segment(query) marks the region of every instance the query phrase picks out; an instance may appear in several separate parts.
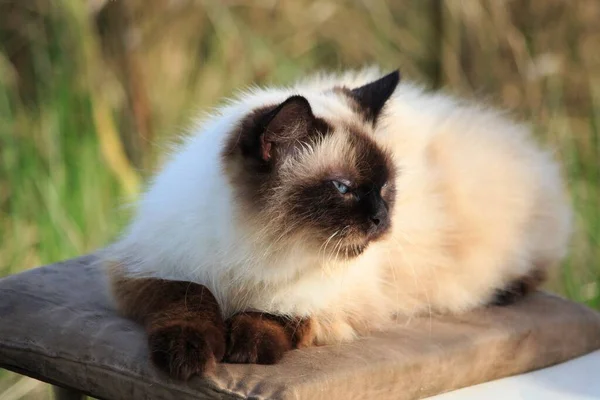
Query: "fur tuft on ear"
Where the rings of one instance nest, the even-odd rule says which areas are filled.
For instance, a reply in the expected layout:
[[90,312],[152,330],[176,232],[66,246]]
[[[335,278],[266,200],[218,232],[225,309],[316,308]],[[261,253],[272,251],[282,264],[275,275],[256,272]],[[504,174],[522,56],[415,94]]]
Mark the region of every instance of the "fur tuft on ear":
[[229,158],[239,154],[246,160],[247,168],[256,169],[257,172],[268,173],[281,161],[294,152],[300,143],[306,142],[310,136],[317,134],[326,134],[330,129],[329,125],[323,120],[315,116],[307,99],[299,95],[289,96],[285,101],[276,105],[263,106],[255,109],[242,118],[237,129],[231,139],[226,144],[223,151],[223,156]]
[[354,89],[350,90],[350,94],[359,105],[365,116],[368,121],[374,124],[376,121],[383,107],[396,88],[400,80],[400,76],[399,69],[375,81]]
[[307,99],[298,95],[290,97],[266,115],[263,120],[263,130],[260,137],[260,155],[263,161],[271,161],[274,152],[285,150],[293,142],[308,135],[313,128],[315,119],[310,105]]

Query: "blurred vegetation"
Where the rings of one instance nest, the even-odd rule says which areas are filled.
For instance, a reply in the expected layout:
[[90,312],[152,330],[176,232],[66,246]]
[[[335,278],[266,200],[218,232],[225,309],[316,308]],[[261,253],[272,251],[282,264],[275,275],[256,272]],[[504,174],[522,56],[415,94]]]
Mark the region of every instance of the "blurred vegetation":
[[[0,276],[86,253],[106,244],[128,219],[118,206],[136,198],[141,183],[160,162],[161,148],[187,127],[192,117],[247,84],[286,83],[317,69],[340,69],[377,63],[386,68],[401,67],[404,77],[504,107],[521,119],[531,122],[541,140],[553,148],[564,166],[576,213],[577,230],[571,255],[550,286],[569,297],[600,309],[600,72],[600,2],[593,0],[388,1],[364,0],[241,1],[165,0],[0,0]],[[0,399],[45,398],[50,394],[42,384],[6,372],[0,375]]]

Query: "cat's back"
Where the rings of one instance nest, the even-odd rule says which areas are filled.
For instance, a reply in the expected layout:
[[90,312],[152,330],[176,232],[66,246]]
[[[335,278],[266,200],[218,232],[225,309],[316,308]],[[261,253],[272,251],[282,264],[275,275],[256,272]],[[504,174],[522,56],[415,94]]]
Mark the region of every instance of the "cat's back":
[[[439,93],[429,93],[410,83],[401,85],[390,102],[386,120],[382,121],[384,141],[391,148],[401,169],[405,167],[410,174],[410,168],[426,170],[431,176],[437,194],[445,198],[446,205],[493,226],[507,225],[506,219],[522,220],[530,218],[545,210],[543,214],[554,214],[562,225],[566,225],[569,214],[559,167],[550,150],[545,148],[535,139],[529,127],[512,119],[506,114],[485,106]],[[500,218],[504,223],[493,224]]]
[[[492,295],[494,289],[508,285],[510,281],[531,273],[533,268],[548,268],[559,261],[565,253],[570,230],[570,212],[558,166],[551,154],[536,142],[527,127],[492,109],[439,93],[430,93],[407,83],[400,85],[389,104],[383,121],[380,140],[393,151],[399,172],[397,202],[394,218],[392,253],[397,253],[396,273],[406,273],[408,282],[418,282],[412,287],[401,289],[412,299],[403,299],[404,304],[432,302],[433,308],[454,311],[474,306]],[[440,291],[437,282],[446,282]]]

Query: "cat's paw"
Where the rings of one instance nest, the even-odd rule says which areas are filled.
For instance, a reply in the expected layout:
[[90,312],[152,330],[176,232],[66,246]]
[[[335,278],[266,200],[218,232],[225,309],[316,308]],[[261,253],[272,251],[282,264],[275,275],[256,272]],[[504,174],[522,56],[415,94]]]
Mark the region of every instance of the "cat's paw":
[[223,358],[225,351],[225,336],[223,330],[208,322],[194,323],[187,321],[175,322],[165,326],[150,330],[148,337],[151,359],[159,368],[168,373],[171,377],[181,380],[187,380],[194,375],[202,375],[213,368]]
[[513,281],[504,288],[496,290],[489,304],[492,306],[508,306],[518,301],[533,292],[543,283],[546,278],[545,269],[540,267],[532,271],[527,275]]
[[505,307],[514,304],[522,298],[526,296],[526,292],[517,288],[511,288],[496,290],[492,299],[489,304],[491,306]]
[[224,358],[224,362],[239,363],[274,364],[281,359],[286,351],[292,350],[293,346],[292,339],[282,323],[275,318],[259,313],[249,312],[235,315],[227,321],[228,336],[227,345],[227,350]]

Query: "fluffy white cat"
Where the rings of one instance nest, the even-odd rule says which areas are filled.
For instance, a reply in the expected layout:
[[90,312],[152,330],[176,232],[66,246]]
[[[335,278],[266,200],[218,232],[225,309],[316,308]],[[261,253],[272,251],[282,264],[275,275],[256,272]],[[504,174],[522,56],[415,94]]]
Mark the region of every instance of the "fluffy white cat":
[[[370,69],[338,75],[319,75],[285,88],[257,88],[247,91],[201,123],[150,184],[141,199],[135,218],[123,236],[104,253],[110,262],[115,296],[122,312],[147,324],[153,351],[163,352],[155,361],[176,376],[185,378],[206,368],[206,361],[275,362],[287,348],[344,341],[386,325],[394,314],[455,313],[496,302],[506,302],[537,287],[550,268],[558,264],[566,252],[570,231],[571,214],[557,162],[534,141],[528,128],[493,110],[401,81],[397,72],[382,77],[378,70]],[[203,328],[188,323],[206,311],[182,319],[177,313],[178,296],[170,296],[168,282],[190,282],[214,295],[210,316],[217,328],[212,334],[223,338],[210,339],[200,365],[173,365],[175,357],[159,347],[203,338]],[[239,344],[253,335],[231,338],[232,332],[266,330],[285,334],[289,320],[302,329],[302,337],[293,336],[272,358],[245,354]],[[169,331],[164,327],[184,326],[198,335]],[[254,315],[270,322],[266,328],[249,321]]]

